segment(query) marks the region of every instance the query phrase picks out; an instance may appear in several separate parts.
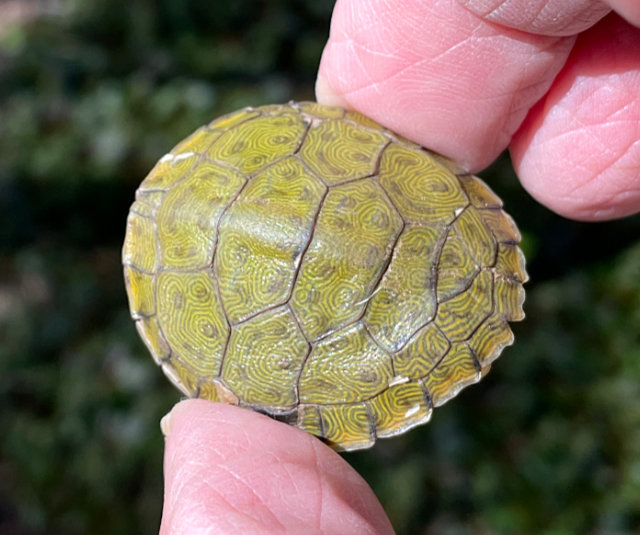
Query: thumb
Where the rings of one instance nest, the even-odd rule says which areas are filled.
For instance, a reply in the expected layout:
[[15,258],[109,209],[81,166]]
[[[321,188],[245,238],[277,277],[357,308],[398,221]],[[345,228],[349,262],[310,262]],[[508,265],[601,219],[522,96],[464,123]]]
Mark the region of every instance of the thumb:
[[160,535],[197,534],[298,534],[392,534],[393,530],[382,508],[368,485],[339,455],[307,433],[254,412],[233,406],[201,400],[187,400],[176,405],[163,421],[163,430],[166,434],[164,511],[160,531]]

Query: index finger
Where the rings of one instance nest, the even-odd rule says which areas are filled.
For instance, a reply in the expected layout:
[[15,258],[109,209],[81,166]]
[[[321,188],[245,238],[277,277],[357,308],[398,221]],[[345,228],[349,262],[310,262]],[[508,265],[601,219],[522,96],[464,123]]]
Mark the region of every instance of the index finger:
[[453,159],[471,171],[477,171],[492,162],[508,144],[532,105],[544,95],[566,60],[575,38],[535,35],[487,22],[461,6],[456,0],[445,0],[437,2],[366,0],[338,0],[332,19],[331,34],[322,58],[316,90],[320,103],[341,105],[358,110],[402,135]]

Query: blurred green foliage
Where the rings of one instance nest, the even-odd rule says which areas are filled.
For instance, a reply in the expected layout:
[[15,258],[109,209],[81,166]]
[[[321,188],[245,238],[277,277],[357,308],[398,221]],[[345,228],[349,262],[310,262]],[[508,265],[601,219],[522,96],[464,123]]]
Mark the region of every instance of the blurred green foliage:
[[[128,317],[119,256],[127,210],[136,187],[153,163],[189,132],[218,115],[244,106],[311,97],[315,72],[328,30],[332,3],[328,0],[236,0],[232,2],[63,0],[53,10],[31,20],[0,29],[0,430],[0,534],[156,533],[160,519],[162,439],[157,421],[179,397],[149,358]],[[432,423],[399,438],[380,441],[374,449],[346,456],[374,487],[399,534],[632,534],[640,524],[640,221],[639,217],[595,226],[570,222],[554,216],[528,198],[519,187],[505,158],[483,175],[501,195],[523,231],[532,280],[528,286],[527,321],[516,326],[517,344],[506,352],[480,386],[472,387],[435,413]]]

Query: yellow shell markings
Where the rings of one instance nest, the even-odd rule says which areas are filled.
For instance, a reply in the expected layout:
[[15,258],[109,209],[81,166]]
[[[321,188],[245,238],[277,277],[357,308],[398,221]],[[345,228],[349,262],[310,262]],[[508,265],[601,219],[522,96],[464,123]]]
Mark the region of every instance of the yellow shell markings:
[[502,202],[485,184],[446,159],[397,136],[361,114],[310,102],[249,108],[222,117],[201,128],[161,159],[142,183],[131,209],[122,253],[130,310],[142,339],[167,376],[188,395],[229,402],[254,409],[311,432],[339,450],[370,447],[378,437],[394,436],[429,420],[433,409],[479,379],[514,337],[507,322],[522,319],[526,275],[518,230],[502,209]]
[[315,345],[304,365],[299,382],[299,392],[300,402],[320,405],[343,404],[365,401],[372,398],[386,389],[393,376],[391,358],[388,353],[375,344],[362,324],[358,323],[337,332]]
[[220,283],[222,297],[230,322],[235,324],[268,308],[286,302],[290,293],[297,266],[297,261],[311,234],[315,218],[326,188],[295,157],[289,157],[271,166],[253,178],[247,186],[228,208],[219,226],[219,239],[214,266],[214,271]]
[[296,150],[306,130],[306,125],[299,113],[292,110],[279,114],[262,116],[258,116],[229,129],[217,139],[206,154],[209,159],[222,162],[235,168],[243,174],[252,174],[281,158],[291,154]]
[[402,220],[389,202],[381,189],[373,179],[364,179],[359,181],[334,187],[328,192],[316,222],[314,235],[302,262],[292,297],[291,306],[298,317],[307,337],[313,341],[334,331],[360,317],[391,253],[394,242],[402,227]]
[[[252,406],[285,410],[294,408],[298,401],[296,387],[297,380],[303,363],[309,352],[309,345],[300,330],[289,308],[284,306],[266,312],[246,321],[233,330],[229,343],[221,375],[222,379],[236,395]],[[271,379],[264,382],[265,376]]]
[[241,175],[212,162],[203,161],[189,175],[165,194],[165,198],[157,213],[158,239],[161,258],[161,264],[164,268],[185,269],[203,269],[208,267],[213,256],[216,235],[215,231],[222,213],[228,202],[236,196],[246,181]]
[[393,362],[395,374],[400,377],[405,377],[414,380],[418,380],[427,376],[446,354],[451,347],[451,343],[442,331],[437,327],[435,323],[431,322],[418,330],[408,343],[398,351],[393,354]]
[[219,373],[229,332],[228,324],[225,319],[212,274],[207,270],[192,272],[163,271],[157,275],[157,315],[166,340],[178,359],[182,360],[184,364],[192,367],[198,376],[206,376]]
[[364,320],[371,334],[378,343],[390,352],[395,352],[404,346],[418,329],[433,319],[437,306],[435,285],[437,260],[442,245],[443,229],[426,226],[407,226],[399,237],[390,262],[377,290],[368,302]]
[[325,181],[329,185],[335,185],[373,175],[377,166],[377,159],[370,156],[379,153],[390,140],[381,133],[368,131],[345,120],[328,120],[311,126],[300,152],[300,156],[307,166]]

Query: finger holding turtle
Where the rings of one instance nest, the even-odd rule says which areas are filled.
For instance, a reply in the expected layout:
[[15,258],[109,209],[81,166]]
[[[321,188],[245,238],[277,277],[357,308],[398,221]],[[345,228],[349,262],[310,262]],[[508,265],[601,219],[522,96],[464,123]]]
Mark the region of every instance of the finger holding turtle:
[[[584,220],[603,220],[625,216],[640,211],[640,54],[640,10],[635,0],[602,2],[594,0],[481,0],[425,2],[372,0],[364,2],[340,1],[336,4],[330,38],[323,56],[316,88],[319,102],[346,106],[360,111],[410,139],[450,157],[471,171],[479,171],[495,159],[507,147],[524,187],[542,203],[565,217]],[[609,12],[613,6],[621,16]]]

